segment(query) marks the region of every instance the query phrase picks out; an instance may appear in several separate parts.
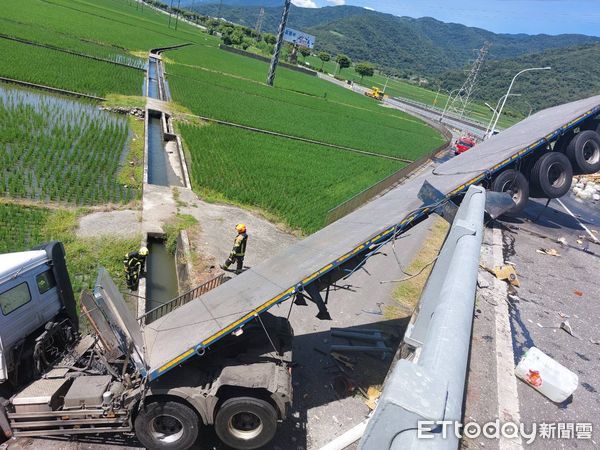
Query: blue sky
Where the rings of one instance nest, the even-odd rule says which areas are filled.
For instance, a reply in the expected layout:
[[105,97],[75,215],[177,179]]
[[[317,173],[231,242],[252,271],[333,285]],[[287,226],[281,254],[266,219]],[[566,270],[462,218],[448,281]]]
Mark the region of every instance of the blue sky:
[[549,34],[576,33],[600,36],[600,0],[291,0],[298,6],[318,7],[345,4],[365,7],[379,11],[401,16],[420,17],[429,16],[445,22],[453,22],[482,28],[499,33],[522,33],[533,34],[544,33]]

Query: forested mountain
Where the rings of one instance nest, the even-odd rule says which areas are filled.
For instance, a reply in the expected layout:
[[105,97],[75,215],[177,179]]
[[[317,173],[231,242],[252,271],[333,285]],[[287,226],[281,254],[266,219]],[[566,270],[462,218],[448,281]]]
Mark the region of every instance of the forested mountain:
[[[521,97],[510,97],[509,104],[518,106],[521,112],[528,113],[530,107],[535,110],[594,95],[600,94],[600,44],[593,44],[559,49],[554,49],[535,54],[524,55],[514,59],[498,61],[487,61],[480,76],[475,94],[476,99],[487,101],[494,106],[500,97],[505,94],[512,77],[523,68],[551,66],[551,70],[530,72],[520,75],[515,84],[512,93],[521,94]],[[442,86],[448,89],[453,89],[462,84],[465,77],[464,71],[450,71],[441,76]]]
[[187,7],[193,5],[198,5],[200,4],[205,5],[209,4],[214,5],[218,5],[222,3],[222,5],[237,6],[247,6],[270,7],[279,7],[283,5],[283,0],[222,0],[222,2],[218,0],[181,0],[181,7]]
[[[300,29],[316,36],[316,47],[334,54],[346,53],[355,61],[369,61],[382,68],[400,69],[427,76],[438,75],[450,69],[464,67],[473,57],[473,50],[480,48],[486,40],[491,43],[489,59],[507,59],[530,53],[537,53],[549,49],[600,42],[600,38],[581,35],[556,35],[497,34],[478,28],[452,23],[446,23],[430,18],[419,18],[399,17],[352,6],[341,6],[318,8],[300,8],[292,6],[288,23],[290,27]],[[260,6],[230,6],[223,4],[220,8],[220,16],[239,24],[255,27]],[[281,16],[282,7],[265,8],[263,31],[275,32]],[[197,5],[196,10],[204,14],[216,15],[220,5]],[[265,4],[266,0],[251,0],[258,4]],[[241,0],[227,0],[234,3]]]

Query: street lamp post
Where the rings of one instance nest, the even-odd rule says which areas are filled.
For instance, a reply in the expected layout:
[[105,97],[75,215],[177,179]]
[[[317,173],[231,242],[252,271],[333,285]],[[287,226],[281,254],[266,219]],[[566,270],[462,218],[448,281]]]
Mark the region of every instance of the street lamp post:
[[[506,94],[500,97],[495,108],[492,107],[492,106],[487,103],[484,104],[493,111],[493,114],[488,124],[484,135],[485,140],[488,136],[488,131],[490,131],[491,125],[495,118],[498,113],[498,109],[500,105],[500,102],[508,96],[521,96],[521,94],[515,94],[509,93],[511,94]],[[494,133],[490,133],[491,136]]]
[[384,95],[390,78],[390,76],[388,75],[382,92]]
[[524,69],[517,73],[513,78],[510,84],[501,106],[496,117],[496,119],[491,129],[491,134],[493,135],[498,121],[506,102],[512,88],[517,77],[523,73],[528,71],[545,70],[551,70],[551,67],[537,67]]
[[462,88],[458,88],[456,89],[455,89],[450,92],[441,117],[440,117],[439,121],[442,122],[446,113],[450,99],[452,98],[453,93],[457,91]]

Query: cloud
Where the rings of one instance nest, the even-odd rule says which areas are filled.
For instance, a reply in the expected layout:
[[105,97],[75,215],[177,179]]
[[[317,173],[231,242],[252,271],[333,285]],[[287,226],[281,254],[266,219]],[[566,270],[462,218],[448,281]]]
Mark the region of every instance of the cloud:
[[317,7],[316,3],[312,0],[292,0],[292,3],[296,6],[306,8],[317,8]]
[[375,11],[375,9],[371,7],[365,6],[363,8],[370,11]]
[[346,4],[346,0],[325,0],[329,3],[335,6],[339,6],[344,5]]

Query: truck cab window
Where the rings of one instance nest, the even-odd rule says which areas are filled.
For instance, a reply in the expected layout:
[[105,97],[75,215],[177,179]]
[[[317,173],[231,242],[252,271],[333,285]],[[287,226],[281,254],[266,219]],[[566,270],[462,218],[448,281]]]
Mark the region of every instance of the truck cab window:
[[31,301],[31,295],[27,283],[22,283],[0,294],[0,309],[5,316],[22,306]]
[[36,276],[36,281],[38,289],[40,294],[43,294],[51,289],[56,286],[56,283],[53,272],[49,270]]

